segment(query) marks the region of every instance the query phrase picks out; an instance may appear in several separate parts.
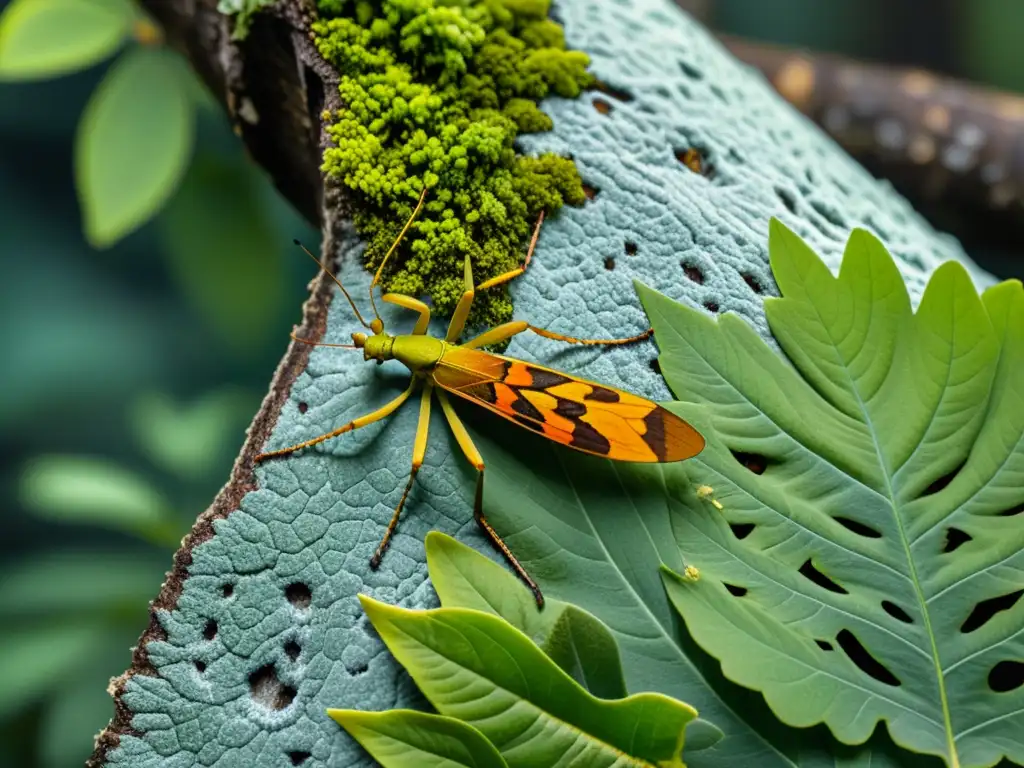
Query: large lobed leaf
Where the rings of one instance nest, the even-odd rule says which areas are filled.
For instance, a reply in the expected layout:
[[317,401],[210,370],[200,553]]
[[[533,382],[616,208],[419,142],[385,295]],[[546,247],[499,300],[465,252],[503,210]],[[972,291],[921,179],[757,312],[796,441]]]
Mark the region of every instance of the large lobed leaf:
[[708,448],[685,469],[692,480],[714,486],[721,512],[685,491],[693,508],[673,517],[675,539],[684,558],[703,573],[698,581],[666,576],[667,591],[696,642],[721,661],[726,677],[762,692],[777,716],[790,725],[826,724],[841,742],[863,743],[884,719],[896,744],[943,757],[949,765],[991,766],[1004,756],[1024,762],[1024,552],[1024,297],[1019,281],[990,288],[980,300],[962,266],[946,263],[933,276],[915,314],[893,261],[879,241],[860,229],[850,237],[838,279],[792,232],[774,220],[770,243],[772,266],[784,298],[766,301],[767,320],[792,366],[768,347],[743,320],[726,314],[717,323],[648,289],[639,289],[661,349],[661,369],[679,401],[673,410],[694,422],[708,438]]

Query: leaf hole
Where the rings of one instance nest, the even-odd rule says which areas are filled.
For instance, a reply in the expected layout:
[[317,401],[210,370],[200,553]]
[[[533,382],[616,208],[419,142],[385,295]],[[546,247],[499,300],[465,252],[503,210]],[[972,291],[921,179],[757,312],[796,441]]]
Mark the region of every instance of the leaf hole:
[[312,596],[310,588],[307,585],[299,582],[286,585],[285,592],[286,599],[296,608],[300,610],[308,609],[311,603]]
[[780,188],[776,188],[775,191],[780,200],[788,211],[792,214],[797,215],[797,205],[795,197],[787,190]]
[[681,265],[687,278],[693,282],[700,285],[704,284],[705,280],[703,272],[696,266],[688,264],[685,262],[681,262]]
[[196,670],[199,674],[203,674],[207,670],[207,665],[204,661],[196,660],[194,664]]
[[206,624],[203,630],[203,636],[206,641],[211,641],[217,636],[218,626],[217,622],[211,619]]
[[624,250],[627,256],[631,256],[637,253],[638,248],[636,243],[627,240],[624,244]]
[[833,519],[838,523],[852,532],[858,535],[868,538],[882,538],[882,533],[867,525],[856,520],[843,516],[834,516]]
[[998,514],[998,516],[1005,517],[1015,516],[1024,513],[1024,503],[1012,508]]
[[767,458],[762,455],[751,453],[736,451],[731,452],[736,461],[749,471],[757,475],[762,475],[766,471],[768,464]]
[[901,686],[901,681],[889,670],[869,653],[854,635],[849,630],[843,629],[838,634],[836,639],[840,647],[860,670],[881,683],[895,687]]
[[881,604],[882,608],[892,617],[906,624],[914,624],[912,617],[896,604],[887,600],[883,600]]
[[832,652],[834,649],[831,643],[825,640],[815,639],[815,643],[824,651]]
[[755,294],[763,294],[763,289],[759,280],[753,275],[749,273],[742,273],[741,277]]
[[255,701],[268,709],[277,710],[282,710],[288,707],[295,699],[297,692],[295,688],[281,682],[277,675],[276,669],[272,663],[258,669],[249,676],[250,694]]
[[287,753],[288,758],[293,766],[297,766],[301,765],[311,757],[311,753],[306,751],[292,751]]
[[598,187],[585,183],[582,184],[582,189],[586,198],[591,201],[599,194],[600,190]]
[[723,583],[724,586],[729,593],[735,597],[741,597],[745,596],[748,592],[747,588],[727,583]]
[[291,640],[286,642],[283,648],[285,654],[292,662],[297,661],[301,653],[301,647],[295,640]]
[[606,257],[604,260],[604,266],[606,270],[613,270],[615,267],[615,262],[614,258],[610,257]]
[[1011,660],[998,662],[989,673],[988,680],[989,687],[995,692],[1002,693],[1012,691],[1024,685],[1024,662]]
[[611,103],[604,99],[600,98],[593,98],[592,104],[597,112],[603,115],[609,115],[613,110]]
[[799,568],[799,573],[812,582],[821,587],[831,592],[838,594],[848,594],[847,590],[827,576],[815,567],[810,558]]
[[967,542],[973,540],[971,536],[965,532],[955,527],[949,527],[946,532],[946,536],[943,548],[943,553],[951,553]]
[[305,414],[308,410],[309,406],[307,402],[303,401],[300,401],[297,407],[300,414]]
[[223,584],[221,589],[222,595],[225,599],[233,597],[234,585],[230,583]]
[[982,627],[997,614],[1003,611],[1009,610],[1014,607],[1024,593],[1023,589],[997,597],[984,600],[978,603],[960,627],[962,633],[970,633]]
[[966,460],[950,472],[938,478],[929,485],[920,495],[922,497],[928,496],[939,492],[948,486],[964,466],[966,462]]
[[619,101],[626,103],[633,101],[633,95],[627,91],[613,87],[606,83],[597,80],[594,85],[594,89],[599,91]]
[[659,375],[662,373],[659,360],[656,356],[649,361],[649,366],[653,372]]
[[710,301],[704,301],[703,305],[709,312],[714,313],[718,313],[720,309],[720,305],[716,302],[708,300]]
[[755,524],[749,523],[729,523],[729,526],[733,534],[740,540],[744,539],[755,529]]

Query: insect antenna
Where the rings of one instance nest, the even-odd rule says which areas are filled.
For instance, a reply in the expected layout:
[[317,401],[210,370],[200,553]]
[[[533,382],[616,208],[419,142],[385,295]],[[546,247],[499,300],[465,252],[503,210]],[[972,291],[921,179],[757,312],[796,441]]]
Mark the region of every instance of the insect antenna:
[[357,349],[360,348],[353,344],[336,344],[332,343],[316,342],[297,336],[294,330],[290,334],[290,336],[294,341],[313,346],[319,346],[350,349]]
[[[359,311],[352,298],[339,279],[308,249],[297,239],[293,239],[293,243],[299,247],[318,264],[321,268],[338,286],[346,297],[359,321],[367,330],[372,328],[365,320]],[[297,338],[292,334],[293,339],[307,343],[313,343],[302,339]],[[371,289],[371,299],[372,297],[372,287]]]
[[373,289],[378,283],[388,260],[400,243],[421,209],[427,194],[428,189],[424,187],[419,198],[419,200],[413,212],[387,253],[379,266],[369,289],[370,299],[377,321],[382,325],[382,321],[376,306],[374,296]]

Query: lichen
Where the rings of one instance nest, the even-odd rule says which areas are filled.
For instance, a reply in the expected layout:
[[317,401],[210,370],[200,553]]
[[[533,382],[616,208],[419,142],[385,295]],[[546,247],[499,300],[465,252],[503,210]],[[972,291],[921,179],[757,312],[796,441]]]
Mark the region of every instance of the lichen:
[[[312,27],[320,54],[339,71],[342,109],[326,116],[334,145],[325,151],[323,171],[341,181],[356,198],[355,226],[367,243],[365,264],[375,270],[413,210],[425,185],[429,190],[424,208],[385,272],[383,289],[410,295],[429,295],[437,312],[449,316],[463,291],[463,262],[469,253],[477,283],[516,267],[522,259],[533,224],[541,211],[552,214],[564,203],[580,206],[586,199],[573,160],[548,154],[533,158],[516,152],[515,139],[521,133],[551,130],[551,119],[537,107],[540,100],[551,94],[573,99],[592,82],[585,53],[566,50],[561,27],[548,18],[549,0],[319,0],[320,19]],[[476,299],[471,325],[493,325],[512,316],[506,289],[495,289]]]

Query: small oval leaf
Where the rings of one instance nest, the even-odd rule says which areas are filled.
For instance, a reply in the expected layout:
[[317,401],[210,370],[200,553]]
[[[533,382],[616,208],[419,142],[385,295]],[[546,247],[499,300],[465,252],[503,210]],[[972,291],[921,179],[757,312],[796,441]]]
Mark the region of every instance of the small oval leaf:
[[56,76],[91,66],[112,54],[122,43],[130,28],[134,12],[130,4],[119,0],[14,0],[0,16],[0,80],[26,80]]
[[187,73],[177,55],[167,50],[138,48],[124,55],[106,76],[90,99],[77,130],[75,150],[76,185],[82,205],[86,238],[97,248],[108,246],[139,226],[160,209],[178,185],[189,160],[194,138],[194,106],[189,97]]
[[507,764],[495,747],[475,728],[454,718],[411,710],[395,710],[384,712],[368,712],[353,710],[329,709],[326,713],[342,726],[385,768],[507,768]]

